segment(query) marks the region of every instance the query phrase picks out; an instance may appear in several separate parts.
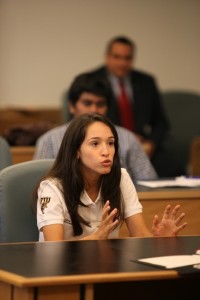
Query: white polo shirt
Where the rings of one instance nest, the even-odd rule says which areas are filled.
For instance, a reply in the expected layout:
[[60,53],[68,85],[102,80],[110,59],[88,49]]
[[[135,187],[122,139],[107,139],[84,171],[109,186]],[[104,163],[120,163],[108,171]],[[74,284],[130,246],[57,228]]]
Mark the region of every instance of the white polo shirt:
[[[81,196],[81,202],[85,204],[87,207],[79,205],[78,210],[81,217],[85,220],[89,222],[90,226],[85,225],[81,223],[83,230],[83,234],[79,236],[73,236],[73,229],[70,216],[63,197],[61,185],[57,179],[47,179],[42,181],[38,190],[37,213],[37,223],[39,231],[39,240],[44,241],[43,231],[41,231],[42,227],[46,225],[59,224],[64,224],[64,239],[69,240],[76,240],[89,235],[96,231],[101,220],[103,207],[101,199],[101,192],[100,190],[97,199],[93,202],[85,190]],[[124,201],[124,217],[125,219],[131,216],[142,212],[142,206],[139,201],[134,185],[126,169],[121,168],[121,173],[122,171],[120,186]],[[109,238],[117,238],[119,235],[119,226],[110,233]]]

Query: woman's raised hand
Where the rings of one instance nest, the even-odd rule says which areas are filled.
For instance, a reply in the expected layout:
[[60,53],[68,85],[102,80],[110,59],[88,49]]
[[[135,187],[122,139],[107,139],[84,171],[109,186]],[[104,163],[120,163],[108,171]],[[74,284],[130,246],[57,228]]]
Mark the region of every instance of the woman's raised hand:
[[110,233],[115,228],[118,223],[118,219],[116,219],[117,210],[116,208],[114,209],[110,212],[110,202],[108,201],[107,200],[103,208],[102,215],[102,219],[98,228],[96,232],[95,232],[90,236],[94,239],[107,239]]
[[178,212],[180,208],[180,205],[176,205],[171,212],[171,206],[169,205],[167,205],[164,211],[164,213],[161,222],[159,222],[159,219],[157,215],[155,217],[154,216],[152,229],[154,237],[155,236],[176,236],[178,233],[179,232],[186,227],[187,223],[185,222],[181,224],[181,222],[185,216],[185,213],[181,213],[178,217]]

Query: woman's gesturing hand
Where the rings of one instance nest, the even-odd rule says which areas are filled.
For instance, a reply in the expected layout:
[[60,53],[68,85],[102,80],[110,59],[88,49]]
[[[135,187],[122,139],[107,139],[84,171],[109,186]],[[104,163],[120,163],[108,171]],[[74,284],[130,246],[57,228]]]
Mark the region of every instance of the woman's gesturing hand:
[[118,221],[119,220],[115,219],[117,213],[117,209],[116,208],[114,209],[110,212],[110,203],[108,200],[103,207],[102,215],[102,219],[99,226],[97,230],[93,235],[92,233],[92,238],[97,239],[107,239],[110,233],[115,227],[117,225]]
[[186,227],[187,223],[185,222],[181,224],[181,222],[185,216],[185,213],[181,213],[178,217],[178,212],[180,208],[180,205],[176,205],[171,212],[171,206],[169,205],[167,205],[164,211],[164,213],[162,219],[160,223],[159,222],[158,216],[156,215],[153,220],[153,224],[152,229],[154,237],[155,236],[176,236],[182,229]]

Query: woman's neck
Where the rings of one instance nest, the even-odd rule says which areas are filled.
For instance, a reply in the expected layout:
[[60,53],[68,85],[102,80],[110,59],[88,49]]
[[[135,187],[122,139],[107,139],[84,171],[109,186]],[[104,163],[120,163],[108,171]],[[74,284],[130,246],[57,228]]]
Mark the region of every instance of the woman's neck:
[[85,178],[84,181],[84,187],[88,195],[92,200],[93,201],[95,201],[98,195],[101,183],[101,177],[98,177],[94,176],[96,177]]

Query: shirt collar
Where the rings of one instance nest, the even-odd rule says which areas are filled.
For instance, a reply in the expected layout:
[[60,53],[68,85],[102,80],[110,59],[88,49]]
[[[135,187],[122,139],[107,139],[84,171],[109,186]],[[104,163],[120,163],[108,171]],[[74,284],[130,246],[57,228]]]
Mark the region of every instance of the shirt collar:
[[92,201],[92,200],[89,196],[85,190],[83,192],[81,197],[81,201],[84,205],[88,205],[87,206],[92,204],[95,203],[96,203],[101,200],[101,187],[98,194],[98,195],[95,201]]

